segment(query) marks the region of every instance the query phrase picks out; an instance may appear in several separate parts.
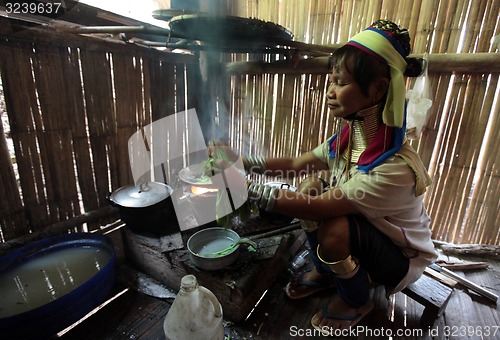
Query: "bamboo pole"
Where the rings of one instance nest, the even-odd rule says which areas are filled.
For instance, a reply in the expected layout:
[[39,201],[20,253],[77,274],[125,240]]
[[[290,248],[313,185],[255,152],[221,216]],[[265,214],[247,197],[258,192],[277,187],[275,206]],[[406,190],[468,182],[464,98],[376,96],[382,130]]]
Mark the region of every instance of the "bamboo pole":
[[[59,50],[51,47],[38,47],[32,62],[40,109],[40,118],[42,125],[38,127],[38,146],[40,150],[42,171],[45,189],[45,197],[48,209],[48,217],[51,222],[61,218],[65,218],[79,214],[78,199],[76,195],[76,184],[71,149],[71,140],[64,102],[67,96],[65,94],[64,80],[61,71],[62,67],[59,63]],[[50,95],[55,92],[63,98],[54,101],[54,96]],[[72,204],[76,205],[76,213],[72,208]],[[72,199],[67,197],[73,193]],[[73,204],[67,201],[71,200]]]
[[358,12],[359,12],[359,18],[361,18],[360,22],[360,26],[361,26],[360,30],[362,30],[367,27],[372,23],[370,22],[369,21],[369,15],[368,11],[370,6],[369,2],[365,1],[363,1]]
[[[463,149],[468,151],[468,153],[473,153],[472,158],[463,162],[464,171],[468,169],[471,177],[474,176],[477,169],[477,157],[483,141],[483,138],[489,117],[489,113],[484,115],[477,115],[478,112],[484,100],[484,94],[486,86],[486,79],[481,77],[474,77],[476,88],[480,91],[473,91],[474,87],[469,87],[471,102],[473,102],[473,107],[469,110],[475,118],[473,129],[466,125],[464,125],[473,131],[464,131],[468,139],[459,144]],[[486,10],[486,6],[484,2],[479,4],[472,4],[467,26],[471,33],[467,35],[471,38],[465,40],[463,44],[465,50],[472,51],[476,50],[481,39],[478,35],[481,28],[473,25],[477,17],[483,17]],[[468,124],[473,123],[469,120]],[[454,240],[458,240],[456,236]],[[460,241],[464,241],[464,239],[460,239]],[[470,189],[465,189],[469,191],[470,193]],[[465,213],[465,208],[463,210]]]
[[[498,161],[498,151],[495,157],[487,157],[486,166],[486,172],[479,168],[481,175],[473,193],[470,214],[474,218],[468,217],[466,222],[467,232],[464,237],[479,239],[486,242],[490,242],[499,238],[498,233],[499,218],[498,209],[498,181],[496,176],[492,175],[490,165],[490,160]],[[490,109],[493,105],[493,96],[494,90],[498,85],[498,75],[490,78],[490,90],[488,95],[484,99],[483,108],[487,108],[479,116],[484,120],[488,120],[491,113],[496,112],[495,108]],[[478,37],[473,43],[473,47],[477,49],[486,49],[490,42],[487,35],[477,33]],[[481,150],[488,150],[483,154],[488,155],[495,154],[491,147],[491,143],[492,137],[487,136],[483,141],[485,145],[481,145]],[[482,32],[487,31],[486,27],[493,25],[496,20],[486,19],[481,28],[478,29]],[[488,8],[481,6],[478,16],[488,17]],[[473,226],[477,225],[480,220],[484,226],[480,231],[474,231]],[[494,125],[497,120],[496,115],[491,120]],[[498,3],[496,6],[496,13],[498,13]],[[489,131],[495,131],[494,128]],[[474,30],[478,30],[477,26]]]
[[[363,21],[362,15],[363,5],[363,1],[359,1],[357,2],[353,2],[352,4],[352,8],[350,16],[351,20],[351,21],[348,27],[349,27],[348,39],[349,39],[356,34],[364,29],[366,27],[362,27]],[[352,18],[356,18],[356,20],[352,20]]]
[[108,158],[114,151],[110,142],[110,138],[115,135],[116,131],[114,126],[108,123],[114,121],[114,106],[112,96],[113,93],[111,79],[111,67],[108,53],[88,51],[83,50],[81,54],[82,71],[85,94],[86,114],[87,112],[91,154],[93,161],[94,174],[99,174],[94,177],[96,190],[98,194],[97,199],[99,207],[105,205],[105,195],[109,190],[109,184],[112,180],[108,176],[109,172],[114,178],[115,172],[115,168],[110,168],[112,160]]
[[462,230],[461,223],[464,219],[473,182],[474,175],[476,170],[480,147],[485,131],[488,119],[488,115],[477,118],[484,97],[485,83],[483,77],[479,75],[470,76],[470,80],[466,92],[466,96],[467,102],[463,109],[463,113],[464,117],[461,122],[460,129],[457,135],[457,143],[459,150],[456,160],[456,166],[462,169],[461,185],[456,188],[463,193],[463,199],[459,204],[457,211],[458,221],[455,233],[450,240],[457,242],[462,242]]
[[396,2],[393,0],[384,0],[383,3],[381,10],[381,16],[382,18],[386,18],[390,20],[394,18],[395,17],[393,12],[396,5]]
[[[446,149],[443,147],[435,147],[434,161],[431,166],[439,165],[439,168],[436,168],[429,172],[433,178],[432,193],[427,201],[428,210],[433,219],[433,225],[438,228],[433,228],[433,238],[437,239],[441,239],[449,226],[443,222],[441,214],[446,214],[448,211],[440,195],[437,194],[444,191],[447,178],[446,175],[446,169],[443,164],[446,158],[445,155]],[[453,118],[453,109],[458,106],[456,103],[459,99],[459,86],[453,86],[450,95],[451,100],[450,107],[445,111],[443,111],[443,120],[441,120],[440,129],[440,139],[435,142],[439,146],[443,144],[442,140],[445,139]]]
[[479,51],[485,51],[494,52],[500,50],[500,48],[497,44],[496,48],[493,40],[489,37],[494,37],[500,35],[499,29],[497,24],[498,20],[494,18],[500,11],[500,2],[494,1],[490,3],[492,7],[486,16],[486,24],[484,25],[483,36],[487,39],[483,39],[483,44],[479,44]]
[[[464,24],[466,33],[462,42],[464,51],[470,53],[475,51],[475,49],[473,41],[476,40],[478,34],[480,29],[476,26],[481,26],[481,19],[482,17],[481,12],[484,12],[486,5],[484,1],[478,3],[476,2],[471,2],[469,8],[467,20]],[[477,21],[479,16],[479,23]]]
[[[480,98],[476,90],[476,82],[473,78],[469,80],[466,90],[464,88],[465,105],[460,105],[460,109],[462,113],[461,122],[457,131],[452,133],[455,137],[456,141],[453,143],[457,145],[457,157],[454,156],[453,163],[450,169],[454,175],[447,175],[452,179],[452,183],[448,186],[456,193],[462,193],[461,199],[455,199],[451,211],[451,219],[453,228],[449,231],[448,239],[457,242],[460,238],[461,228],[463,217],[468,199],[468,195],[471,187],[475,161],[476,156],[473,148],[471,151],[471,144],[477,148],[478,142],[472,137],[484,135],[481,131],[485,128],[485,123],[481,124],[474,121],[475,113],[474,106],[477,105],[477,99],[475,104],[471,99],[471,92],[477,94],[473,98]],[[472,132],[478,130],[477,134]]]
[[[489,118],[489,113],[481,109],[487,98],[486,95],[486,82],[484,78],[478,80],[479,83],[474,94],[471,95],[473,103],[470,111],[473,118],[469,119],[468,124],[470,124],[467,130],[462,133],[465,140],[461,143],[463,147],[471,156],[471,160],[461,160],[459,157],[459,161],[463,164],[464,169],[469,169],[473,178],[477,171],[480,171],[478,163],[479,155]],[[458,241],[463,242],[467,242],[469,235],[466,234]],[[474,206],[469,206],[467,210],[474,209]],[[472,185],[472,177],[471,179],[471,187]],[[474,188],[475,191],[478,188]]]
[[[454,240],[457,235],[457,228],[460,224],[460,219],[458,215],[460,208],[460,204],[464,201],[466,193],[462,184],[463,178],[463,167],[457,164],[455,156],[457,156],[461,151],[457,150],[456,147],[450,147],[448,152],[445,154],[446,178],[446,186],[444,189],[454,188],[456,195],[452,196],[444,195],[440,198],[445,200],[447,207],[448,205],[449,212],[446,216],[446,224],[449,226],[446,235],[445,239],[450,240]],[[468,104],[466,94],[466,86],[468,86],[469,81],[466,80],[460,83],[460,100],[457,107],[452,127],[450,130],[450,137],[448,144],[458,144],[458,139],[460,139],[460,131],[465,113],[467,112],[465,107]]]
[[[476,73],[493,73],[500,72],[500,54],[496,53],[464,53],[458,54],[445,53],[441,54],[431,54],[427,55],[428,63],[428,69],[430,73],[437,72]],[[233,75],[246,74],[280,73],[287,74],[308,74],[327,73],[328,57],[318,57],[309,59],[303,59],[297,62],[286,60],[282,60],[271,63],[261,62],[234,62],[226,63],[224,67],[227,74]],[[421,58],[424,54],[412,54],[411,57]]]
[[72,138],[73,150],[74,155],[79,187],[81,192],[81,198],[84,211],[90,211],[98,208],[98,199],[95,190],[94,174],[93,169],[89,138],[87,130],[87,122],[84,104],[79,51],[76,49],[67,49],[67,54],[64,55],[64,62],[62,67],[62,71],[64,75],[64,83],[67,88],[72,90],[67,92],[68,100],[68,114],[70,117]]
[[[322,5],[321,4],[322,0],[320,0],[315,2],[311,2],[310,7],[310,14],[309,35],[310,39],[309,42],[317,44],[321,43],[321,30],[319,35],[317,31],[324,29],[325,25],[322,17],[319,12],[318,6]],[[318,27],[322,27],[319,30]]]
[[[398,3],[398,7],[396,11],[397,14],[398,12],[398,23],[400,27],[408,29],[410,20],[412,13],[412,8],[414,5],[414,1],[408,1],[404,0],[406,1],[399,1]],[[413,30],[408,32],[413,33]]]
[[335,2],[333,8],[333,14],[334,20],[333,18],[334,29],[332,35],[332,41],[333,43],[337,43],[343,41],[345,41],[341,39],[340,33],[341,27],[340,23],[341,21],[342,6],[343,2],[342,0],[334,0]]
[[417,51],[427,51],[429,50],[428,46],[429,34],[432,30],[432,23],[431,18],[433,7],[432,0],[423,0],[422,2],[420,15],[418,16],[418,20],[416,29],[414,35],[414,49]]
[[[472,197],[469,211],[466,220],[464,234],[464,240],[479,239],[483,242],[498,242],[498,204],[498,180],[492,170],[491,164],[495,164],[499,157],[499,153],[494,151],[496,143],[498,132],[498,115],[494,115],[491,121],[490,134],[484,138],[484,144],[481,148],[485,156],[482,163],[478,165],[479,176]],[[495,88],[498,86],[498,74],[490,77],[488,89],[483,101],[480,116],[489,119],[488,115],[492,112],[498,112],[498,108],[493,108]],[[476,225],[480,220],[484,226],[481,230],[477,230]],[[480,40],[477,45],[485,45]]]
[[[452,87],[452,91],[449,96],[450,100],[449,108],[444,113],[444,118],[440,123],[438,134],[439,139],[436,140],[434,149],[435,153],[431,161],[430,167],[434,170],[430,173],[435,179],[435,183],[429,199],[429,207],[434,223],[433,234],[437,235],[442,238],[446,238],[453,226],[446,221],[443,217],[450,213],[447,201],[450,195],[441,195],[440,193],[445,192],[446,187],[442,185],[447,181],[448,168],[444,166],[446,155],[444,151],[449,143],[451,123],[453,121],[455,109],[461,107],[455,103],[460,100],[459,96],[460,92],[460,86],[456,86],[460,80],[456,80]],[[450,38],[447,43],[445,52],[452,52],[458,45],[459,34],[450,34]],[[463,1],[459,0],[461,4],[449,8],[454,13],[461,13],[463,9],[464,5]],[[451,27],[460,25],[453,15],[454,21]]]
[[332,40],[334,27],[334,23],[332,20],[333,16],[331,7],[330,6],[330,1],[322,0],[317,10],[321,13],[323,21],[323,28],[319,25],[318,30],[324,29],[324,35],[323,33],[321,40],[317,43],[322,44],[332,44]]
[[[137,63],[138,55],[127,55],[114,53],[113,58],[113,84],[115,92],[116,128],[116,135],[114,141],[116,148],[116,166],[117,176],[115,186],[119,187],[133,183],[128,154],[128,139],[137,131],[137,127],[143,115],[143,104],[144,100],[141,89],[144,85],[141,78],[142,69],[140,63]],[[136,62],[134,66],[134,59]]]
[[467,0],[459,0],[458,5],[454,14],[452,24],[452,28],[450,33],[450,37],[448,42],[447,51],[451,53],[456,52],[462,52],[458,50],[463,23],[463,21],[467,14]]
[[433,45],[429,50],[430,53],[438,53],[442,51],[441,46],[444,36],[443,32],[449,27],[449,23],[446,19],[450,17],[447,14],[447,6],[441,1],[437,9],[436,19],[435,26],[435,32],[436,32]]
[[[445,132],[448,120],[451,114],[451,110],[448,105],[452,106],[454,98],[450,92],[450,100],[447,104],[446,100],[448,93],[448,87],[451,76],[446,74],[441,74],[438,82],[439,86],[436,87],[436,93],[432,109],[440,116],[436,118],[434,125],[429,125],[430,129],[423,132],[422,143],[429,142],[425,145],[433,145],[433,148],[430,148],[430,156],[427,165],[430,174],[433,179],[433,183],[430,190],[428,190],[424,201],[430,212],[434,206],[439,206],[439,197],[437,188],[441,174],[441,170],[440,153],[443,148]],[[435,223],[435,219],[431,212],[433,222],[433,235],[437,235],[440,229],[444,228],[441,224]]]
[[340,23],[339,40],[342,41],[349,41],[347,40],[351,37],[350,26],[350,22],[352,18],[352,2],[347,2],[343,1],[342,4],[342,14],[340,17]]
[[457,147],[460,137],[460,131],[464,117],[467,111],[468,102],[467,97],[467,88],[470,84],[470,77],[466,76],[462,76],[461,80],[457,81],[457,89],[459,92],[459,99],[455,108],[453,118],[448,135],[447,150],[443,155],[443,159],[445,167],[446,185],[443,192],[448,192],[452,187],[455,195],[442,195],[441,198],[445,203],[449,210],[446,216],[445,222],[448,226],[445,236],[445,240],[455,240],[461,221],[457,214],[460,208],[460,204],[468,193],[464,192],[464,188],[461,183],[463,179],[462,174],[463,168],[457,162],[456,156],[461,152]]
[[415,43],[415,35],[417,31],[417,24],[419,16],[414,15],[414,13],[420,13],[422,4],[422,0],[416,0],[412,2],[412,7],[410,13],[408,13],[408,19],[404,21],[406,21],[407,22],[406,27],[410,33],[412,50],[415,52],[420,53],[425,52],[425,51],[418,48],[417,47]]
[[20,45],[16,48],[3,49],[3,56],[7,57],[2,64],[2,80],[7,111],[11,117],[15,114],[14,118],[10,119],[11,134],[16,156],[16,161],[19,173],[24,175],[19,178],[27,223],[27,230],[35,228],[48,220],[47,208],[43,206],[45,202],[43,183],[43,177],[37,144],[37,127],[41,126],[41,122],[37,103],[35,86],[32,74],[31,59],[32,50],[27,46]]
[[[483,127],[478,132],[479,140],[469,139],[465,141],[465,144],[463,143],[460,144],[462,149],[467,149],[467,146],[470,146],[470,143],[474,144],[476,150],[481,148],[482,139],[487,119],[488,121],[488,115],[484,115],[481,117],[480,115],[480,120],[479,124],[475,121],[475,126]],[[464,49],[470,51],[474,49],[476,45],[480,45],[482,42],[472,38],[464,43]],[[473,20],[474,16],[481,17],[485,15],[481,14],[485,11],[484,7],[473,6],[473,12],[470,16]],[[485,224],[484,221],[479,220],[472,224],[467,226],[470,228],[474,228],[477,222],[483,222],[484,228],[483,230],[487,228],[489,224]],[[477,93],[471,93],[470,97],[474,98],[474,100],[478,100],[478,96],[480,99],[480,95]],[[482,209],[487,210],[488,204],[483,203]],[[475,168],[476,163],[473,161],[469,168]],[[491,107],[491,103],[489,106]],[[473,35],[473,33],[470,34]],[[471,90],[471,88],[468,89]]]
[[425,127],[419,140],[415,142],[418,146],[416,148],[425,166],[426,166],[430,173],[433,173],[431,166],[431,162],[433,154],[433,148],[428,146],[434,145],[438,139],[440,122],[443,118],[443,114],[450,76],[443,74],[429,74],[430,90],[433,95],[433,105],[432,105],[428,123]]
[[[10,154],[5,136],[4,126],[0,123],[0,193],[3,199],[2,204],[0,207],[0,230],[2,237],[1,241],[9,240],[29,232],[29,230],[24,213],[24,211],[15,173],[12,164],[12,159]],[[0,51],[0,55],[3,57],[2,51]]]

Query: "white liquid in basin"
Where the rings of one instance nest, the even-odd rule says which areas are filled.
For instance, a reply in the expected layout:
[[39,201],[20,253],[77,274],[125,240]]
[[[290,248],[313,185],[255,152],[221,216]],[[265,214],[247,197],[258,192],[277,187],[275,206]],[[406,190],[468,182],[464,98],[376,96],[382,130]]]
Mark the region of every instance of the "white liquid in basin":
[[25,312],[55,300],[78,287],[97,273],[111,259],[111,254],[96,247],[89,246],[87,247],[78,247],[58,250],[38,257],[12,269],[0,274],[0,318],[3,318]]
[[229,238],[218,238],[207,242],[199,252],[199,255],[204,256],[206,256],[223,250],[227,248],[235,243],[235,241]]

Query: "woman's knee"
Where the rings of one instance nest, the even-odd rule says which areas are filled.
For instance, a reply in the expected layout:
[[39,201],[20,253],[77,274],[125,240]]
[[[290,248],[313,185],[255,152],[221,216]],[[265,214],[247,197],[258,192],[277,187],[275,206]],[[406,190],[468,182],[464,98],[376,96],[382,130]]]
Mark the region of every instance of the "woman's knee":
[[347,216],[340,216],[328,220],[322,221],[318,229],[318,242],[324,253],[336,258],[346,256],[348,255],[350,246],[349,223]]

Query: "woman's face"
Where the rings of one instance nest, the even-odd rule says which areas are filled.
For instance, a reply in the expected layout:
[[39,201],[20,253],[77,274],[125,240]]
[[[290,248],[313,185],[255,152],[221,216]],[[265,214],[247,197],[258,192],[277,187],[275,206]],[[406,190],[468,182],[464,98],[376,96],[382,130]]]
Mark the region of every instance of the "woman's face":
[[362,92],[360,87],[346,68],[342,62],[341,64],[334,67],[329,75],[329,84],[327,92],[327,104],[333,115],[338,118],[345,118],[361,110],[373,106],[378,102],[374,92],[375,90],[373,85],[369,86],[369,96],[365,96]]

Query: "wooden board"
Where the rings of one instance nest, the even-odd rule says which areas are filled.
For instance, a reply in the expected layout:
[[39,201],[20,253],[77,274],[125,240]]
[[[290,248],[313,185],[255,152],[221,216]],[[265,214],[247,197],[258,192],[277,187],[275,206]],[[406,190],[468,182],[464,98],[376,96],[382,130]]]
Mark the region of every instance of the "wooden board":
[[425,307],[425,308],[420,319],[421,326],[426,327],[431,327],[438,318],[442,315],[453,292],[453,289],[426,275],[422,275],[417,281],[405,288],[402,292],[421,304]]

